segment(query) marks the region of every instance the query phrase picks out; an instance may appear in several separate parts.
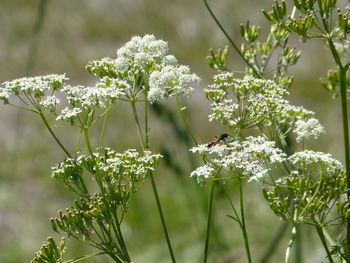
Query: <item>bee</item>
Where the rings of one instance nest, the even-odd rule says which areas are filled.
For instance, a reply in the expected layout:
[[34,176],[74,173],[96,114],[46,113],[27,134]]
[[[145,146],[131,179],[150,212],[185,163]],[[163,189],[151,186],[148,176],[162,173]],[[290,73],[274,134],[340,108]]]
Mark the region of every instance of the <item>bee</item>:
[[209,148],[215,145],[219,142],[222,141],[228,137],[229,137],[229,135],[225,133],[218,136],[215,136],[213,140],[208,143],[207,146]]

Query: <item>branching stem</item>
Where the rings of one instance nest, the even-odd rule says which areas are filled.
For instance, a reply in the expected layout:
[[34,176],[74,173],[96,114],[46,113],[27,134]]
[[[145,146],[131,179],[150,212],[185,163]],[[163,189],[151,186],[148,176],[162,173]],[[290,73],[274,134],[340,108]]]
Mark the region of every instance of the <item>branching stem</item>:
[[53,137],[62,150],[64,151],[67,156],[71,158],[71,155],[70,154],[66,149],[58,138],[53,131],[50,126],[46,119],[46,118],[42,111],[39,111],[39,114],[45,125],[49,131],[50,133]]
[[246,59],[238,47],[226,31],[217,18],[213,12],[207,1],[208,0],[203,0],[206,7],[208,11],[216,23],[227,39],[238,54],[247,65],[248,67],[252,69],[254,73],[257,77],[261,78],[261,73]]

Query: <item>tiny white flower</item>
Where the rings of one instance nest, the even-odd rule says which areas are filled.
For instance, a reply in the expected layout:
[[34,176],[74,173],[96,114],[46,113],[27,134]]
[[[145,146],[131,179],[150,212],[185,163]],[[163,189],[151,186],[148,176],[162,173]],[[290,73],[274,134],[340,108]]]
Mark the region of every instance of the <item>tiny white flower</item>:
[[296,126],[294,130],[293,130],[297,135],[296,142],[301,142],[304,138],[306,139],[312,136],[316,139],[318,138],[320,134],[324,133],[325,131],[323,127],[318,120],[314,118],[310,118],[310,119],[303,120],[305,119],[300,119],[296,121],[295,126]]
[[[195,74],[191,74],[189,67],[178,64],[175,56],[168,54],[168,43],[162,40],[158,40],[152,35],[146,35],[142,37],[138,36],[134,37],[117,51],[117,59],[105,58],[99,61],[92,61],[87,66],[88,71],[101,78],[108,78],[111,83],[113,78],[116,82],[125,82],[131,88],[145,89],[149,87],[148,94],[148,100],[152,103],[165,99],[171,96],[178,96],[180,95],[189,96],[193,90],[192,86],[198,85],[199,79]],[[139,96],[145,93],[140,92]]]
[[175,66],[178,62],[175,56],[171,55],[166,55],[168,56],[164,56],[164,59],[163,57],[162,63],[166,66],[171,65]]
[[66,107],[61,112],[56,118],[56,120],[71,120],[73,119],[82,112],[82,109],[78,108],[68,109],[70,108]]
[[[210,164],[219,167],[227,169],[231,176],[240,176],[247,177],[248,181],[257,180],[262,180],[267,176],[271,169],[270,165],[280,164],[286,160],[286,155],[279,149],[275,147],[275,143],[272,141],[268,141],[263,137],[253,137],[251,136],[241,140],[235,137],[229,141],[229,139],[222,143],[219,143],[211,147],[209,147],[205,144],[194,147],[189,150],[194,153],[206,154]],[[201,169],[199,168],[192,173],[197,177],[197,180],[203,182],[207,181],[209,177],[204,177],[211,174],[207,171],[211,171],[206,165]],[[198,176],[204,176],[199,180]]]
[[57,106],[60,102],[60,100],[55,96],[47,96],[47,97],[43,99],[40,103],[40,104],[44,109],[48,109],[50,111],[55,111]]
[[148,93],[148,99],[151,104],[155,102],[161,101],[165,99],[165,95],[166,95],[164,90],[159,88],[151,87]]
[[195,170],[191,172],[190,177],[194,177],[197,179],[198,183],[202,183],[206,180],[211,178],[215,172],[215,169],[212,167],[208,165],[204,165],[199,167]]
[[337,173],[338,171],[343,169],[343,167],[341,163],[330,155],[322,152],[317,152],[309,150],[304,150],[306,151],[297,152],[288,158],[290,161],[300,169],[306,171],[310,170],[310,168],[314,165],[318,165],[322,171],[324,171],[326,176],[331,176]]
[[[26,95],[30,95],[34,98],[40,103],[41,99],[45,96],[45,93],[49,91],[54,92],[62,86],[68,78],[66,78],[65,74],[57,75],[59,74],[53,74],[49,75],[30,77],[26,77],[9,81],[3,82],[2,85],[4,87],[0,87],[0,99],[7,101],[11,94],[16,95],[21,95],[21,93],[25,93]],[[33,103],[30,100],[29,103]]]
[[[159,71],[152,72],[150,76],[149,81],[150,90],[153,90],[151,95],[156,94],[164,94],[164,97],[177,96],[181,95],[190,96],[193,90],[192,85],[198,85],[200,80],[199,77],[194,74],[191,74],[189,67],[185,66],[165,66]],[[154,96],[148,99],[153,102],[156,100]],[[159,90],[163,90],[163,92],[157,91],[156,92],[157,88]]]

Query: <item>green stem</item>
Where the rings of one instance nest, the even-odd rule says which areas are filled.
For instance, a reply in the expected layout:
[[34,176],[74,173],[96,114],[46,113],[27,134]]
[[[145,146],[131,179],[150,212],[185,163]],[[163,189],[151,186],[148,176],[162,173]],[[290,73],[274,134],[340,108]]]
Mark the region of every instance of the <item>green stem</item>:
[[115,210],[114,216],[113,216],[115,220],[115,224],[117,229],[118,235],[117,237],[121,244],[122,248],[129,263],[130,262],[131,262],[130,256],[129,256],[123,236],[120,226],[120,223],[117,215],[117,211]]
[[145,144],[143,138],[141,129],[139,121],[137,112],[135,104],[135,101],[130,101],[132,107],[134,119],[136,124],[138,133],[139,139],[141,143],[142,149],[145,150],[145,146],[144,146]]
[[243,235],[244,241],[247,257],[249,263],[252,263],[252,261],[249,244],[248,234],[246,228],[245,218],[244,207],[244,203],[243,184],[242,180],[239,176],[239,185],[240,203],[241,221],[241,227]]
[[225,36],[238,54],[248,66],[252,69],[254,73],[257,77],[261,78],[261,73],[257,71],[257,70],[244,56],[238,47],[226,31],[223,27],[220,22],[215,15],[209,5],[207,1],[208,0],[203,0],[206,7],[208,11],[214,20]]
[[49,131],[50,133],[53,137],[60,147],[65,153],[67,156],[71,158],[71,155],[69,153],[57,137],[51,128],[46,119],[42,111],[39,111],[39,114],[45,125]]
[[63,262],[65,263],[73,263],[89,258],[104,254],[106,254],[106,252],[98,252],[100,253],[89,254],[79,257],[78,258],[66,261]]
[[319,236],[323,246],[327,254],[328,259],[330,263],[334,263],[333,259],[329,250],[325,237],[321,226],[317,225],[315,225],[316,230]]
[[187,131],[190,135],[192,139],[196,146],[198,145],[197,141],[194,136],[192,130],[189,125],[184,114],[184,110],[182,105],[181,102],[180,98],[177,96],[176,95],[176,100],[177,104],[180,114],[182,120],[185,126]]
[[148,130],[149,132],[148,123],[148,104],[147,93],[145,92],[144,104],[144,108],[145,124],[145,149],[148,150],[149,148],[149,141]]
[[296,236],[296,228],[297,227],[293,226],[292,231],[292,235],[290,241],[289,241],[285,256],[285,263],[289,263],[290,261],[290,255],[291,249],[294,243]]
[[206,234],[204,252],[204,258],[203,263],[206,263],[207,261],[209,246],[210,231],[211,227],[212,217],[212,212],[214,196],[215,181],[213,179],[210,183],[209,199],[208,206],[207,215]]
[[24,107],[17,105],[7,102],[7,104],[18,109],[28,111],[35,113],[36,113],[38,112],[34,110],[29,108]]
[[[345,159],[347,179],[347,186],[350,190],[350,147],[349,130],[347,100],[347,90],[346,75],[349,67],[349,63],[345,66],[342,65],[340,58],[337,52],[333,42],[331,38],[329,38],[328,43],[335,61],[339,68],[339,82],[340,88],[341,108],[342,112],[343,132],[344,143],[345,153]],[[347,257],[346,262],[350,263],[350,218],[347,222],[346,242],[345,253]],[[350,191],[347,194],[348,202],[350,199]]]
[[152,186],[153,190],[157,205],[158,211],[160,216],[163,229],[168,247],[171,258],[173,263],[176,263],[175,257],[173,251],[170,240],[167,228],[162,210],[158,194],[154,178],[152,171],[150,174]]
[[86,141],[86,145],[90,155],[93,156],[93,153],[92,148],[90,143],[88,130],[87,128],[83,128],[85,140]]
[[99,148],[101,148],[103,144],[105,133],[106,126],[107,122],[108,114],[109,109],[105,111],[103,121],[101,133],[100,138],[99,144]]
[[303,248],[302,243],[301,228],[300,230],[301,225],[296,225],[296,230],[295,247],[295,254],[294,252],[295,258],[295,262],[302,263],[303,263]]
[[[154,177],[152,171],[150,174],[152,187],[156,202],[162,225],[163,230],[166,240],[170,255],[171,259],[173,263],[176,263],[175,257],[173,251],[168,232],[163,213],[161,205],[159,198],[157,189]],[[136,108],[135,103],[135,101],[131,100],[130,102],[132,106],[133,113],[134,119],[136,123],[137,128],[139,137],[141,144],[143,150],[147,150],[149,146],[148,147],[149,142],[148,135],[148,126],[147,121],[148,123],[147,114],[147,105],[145,105],[145,134],[146,138],[144,142],[140,125]],[[145,94],[145,98],[147,98],[147,94]]]

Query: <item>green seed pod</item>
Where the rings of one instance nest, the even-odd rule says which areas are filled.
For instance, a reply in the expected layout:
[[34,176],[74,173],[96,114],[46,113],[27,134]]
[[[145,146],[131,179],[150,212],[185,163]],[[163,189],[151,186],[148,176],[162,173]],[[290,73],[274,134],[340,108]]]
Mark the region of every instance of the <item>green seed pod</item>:
[[314,3],[315,5],[316,0],[294,0],[294,6],[299,10],[304,11],[302,12],[306,13],[313,9],[314,7]]
[[[221,49],[217,49],[217,51],[215,52],[211,49],[209,50],[210,54],[211,55],[207,56],[208,65],[212,68],[216,70],[225,70],[226,62],[227,64],[228,47],[226,46],[223,51]],[[154,159],[155,165],[158,165],[159,159]]]
[[50,218],[51,226],[54,231],[58,233],[59,233],[58,229],[57,228],[57,224],[56,226],[55,219],[54,218]]
[[337,2],[337,0],[317,0],[321,15],[326,15],[328,17],[329,14],[335,6]]
[[267,12],[264,10],[262,10],[262,11],[264,15],[270,22],[275,24],[278,23],[282,23],[287,11],[285,1],[282,1],[280,5],[276,0],[272,6],[273,10],[269,12]]
[[260,33],[260,27],[258,26],[253,25],[251,26],[248,21],[245,27],[242,23],[240,26],[240,31],[241,35],[247,42],[252,43],[259,37]]
[[297,53],[296,48],[291,48],[291,50],[288,46],[284,48],[282,54],[282,63],[285,65],[292,65],[296,64],[298,60],[300,57],[301,53],[300,51],[298,52]]
[[345,40],[347,37],[347,33],[349,33],[350,31],[349,19],[348,15],[348,11],[343,14],[342,14],[340,9],[337,10],[338,14],[338,26],[343,32],[343,36]]
[[272,25],[270,31],[270,35],[271,33],[272,37],[278,41],[283,41],[287,39],[289,35],[289,32],[287,30],[280,26],[276,25]]

